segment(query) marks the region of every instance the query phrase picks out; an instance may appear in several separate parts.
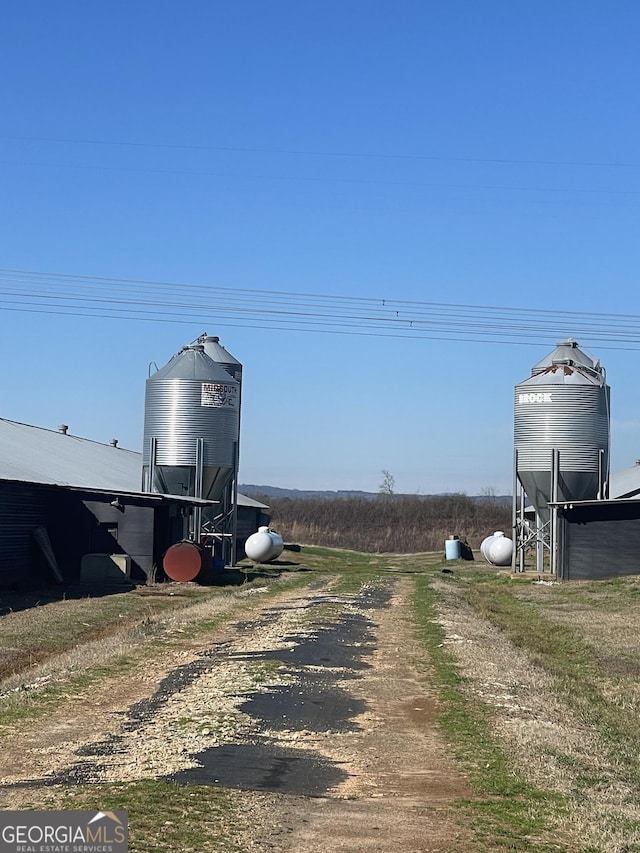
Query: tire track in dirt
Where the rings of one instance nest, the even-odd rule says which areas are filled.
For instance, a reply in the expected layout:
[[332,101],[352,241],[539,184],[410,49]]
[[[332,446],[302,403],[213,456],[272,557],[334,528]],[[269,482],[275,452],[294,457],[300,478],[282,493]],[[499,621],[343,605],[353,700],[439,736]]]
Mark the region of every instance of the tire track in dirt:
[[429,683],[429,663],[416,638],[410,610],[412,581],[398,578],[389,585],[389,601],[369,614],[375,647],[367,663],[350,682],[352,697],[366,708],[354,718],[355,727],[350,732],[310,733],[303,739],[342,767],[347,777],[323,796],[303,798],[283,795],[260,800],[261,810],[270,814],[270,830],[259,837],[250,837],[246,849],[296,853],[316,853],[320,850],[345,851],[352,853],[388,853],[395,850],[415,853],[470,849],[454,820],[452,805],[457,798],[471,796],[470,788],[453,766],[449,750],[436,725],[438,703]]

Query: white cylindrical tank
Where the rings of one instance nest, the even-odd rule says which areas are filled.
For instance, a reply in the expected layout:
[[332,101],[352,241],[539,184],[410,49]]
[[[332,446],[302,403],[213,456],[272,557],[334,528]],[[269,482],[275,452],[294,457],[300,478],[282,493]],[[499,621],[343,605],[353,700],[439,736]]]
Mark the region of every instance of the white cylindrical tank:
[[280,556],[284,548],[283,538],[273,530],[266,526],[260,526],[257,532],[248,537],[245,544],[245,552],[247,557],[252,560],[259,563],[269,562]]
[[488,553],[488,549],[491,544],[496,537],[500,537],[504,536],[503,531],[497,531],[492,534],[484,539],[481,544],[480,549],[483,557],[489,562]]
[[510,538],[503,536],[495,537],[488,550],[489,560],[493,565],[500,566],[509,566],[511,565],[514,546],[513,542]]
[[487,561],[493,565],[500,566],[506,566],[511,565],[513,550],[513,542],[510,538],[506,537],[502,531],[497,531],[491,536],[486,538],[481,545],[481,553]]

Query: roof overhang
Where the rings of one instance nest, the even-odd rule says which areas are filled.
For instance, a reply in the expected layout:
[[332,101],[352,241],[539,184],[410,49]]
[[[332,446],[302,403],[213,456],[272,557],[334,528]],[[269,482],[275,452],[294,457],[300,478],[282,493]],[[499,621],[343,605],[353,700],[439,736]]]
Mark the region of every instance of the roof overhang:
[[579,500],[551,502],[547,503],[549,507],[556,507],[560,509],[570,509],[583,507],[587,507],[627,505],[638,504],[639,502],[637,498],[616,498],[614,499],[601,499]]
[[145,505],[156,505],[164,503],[173,503],[183,506],[206,507],[218,504],[220,502],[189,496],[183,496],[158,493],[138,492],[124,490],[111,490],[59,484],[43,483],[21,480],[14,480],[1,477],[0,482],[15,482],[27,485],[56,490],[64,490],[97,497],[102,496],[113,499],[119,499],[125,502],[135,502]]

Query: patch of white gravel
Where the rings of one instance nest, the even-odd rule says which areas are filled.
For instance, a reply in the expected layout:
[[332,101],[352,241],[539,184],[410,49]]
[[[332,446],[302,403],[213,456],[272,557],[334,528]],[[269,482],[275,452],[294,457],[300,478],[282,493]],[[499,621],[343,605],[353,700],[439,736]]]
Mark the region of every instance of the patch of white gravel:
[[256,666],[229,661],[225,663],[217,663],[210,671],[200,674],[196,680],[180,691],[172,694],[153,716],[153,720],[137,728],[133,737],[125,736],[121,751],[113,753],[104,761],[100,756],[101,781],[133,781],[170,775],[199,765],[194,756],[209,748],[236,741],[240,735],[250,727],[250,718],[237,709],[246,699],[246,694],[264,691],[277,684],[286,683],[284,675],[277,676],[270,674],[267,681]]

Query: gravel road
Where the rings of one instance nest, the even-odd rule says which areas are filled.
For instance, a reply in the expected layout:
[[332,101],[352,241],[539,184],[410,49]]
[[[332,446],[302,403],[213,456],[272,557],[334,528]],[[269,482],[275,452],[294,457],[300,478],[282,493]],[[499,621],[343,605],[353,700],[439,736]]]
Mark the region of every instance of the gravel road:
[[254,589],[251,610],[220,628],[168,643],[166,653],[149,658],[127,674],[102,680],[90,693],[69,691],[48,715],[33,723],[16,725],[4,741],[0,765],[0,808],[21,808],[40,787],[151,779],[229,788],[246,818],[241,840],[246,851],[385,851],[443,851],[457,848],[451,806],[456,798],[470,796],[466,781],[456,772],[434,721],[437,707],[429,682],[429,663],[416,640],[409,602],[413,582],[407,577],[395,577],[347,595],[335,594],[329,579],[267,596]]

